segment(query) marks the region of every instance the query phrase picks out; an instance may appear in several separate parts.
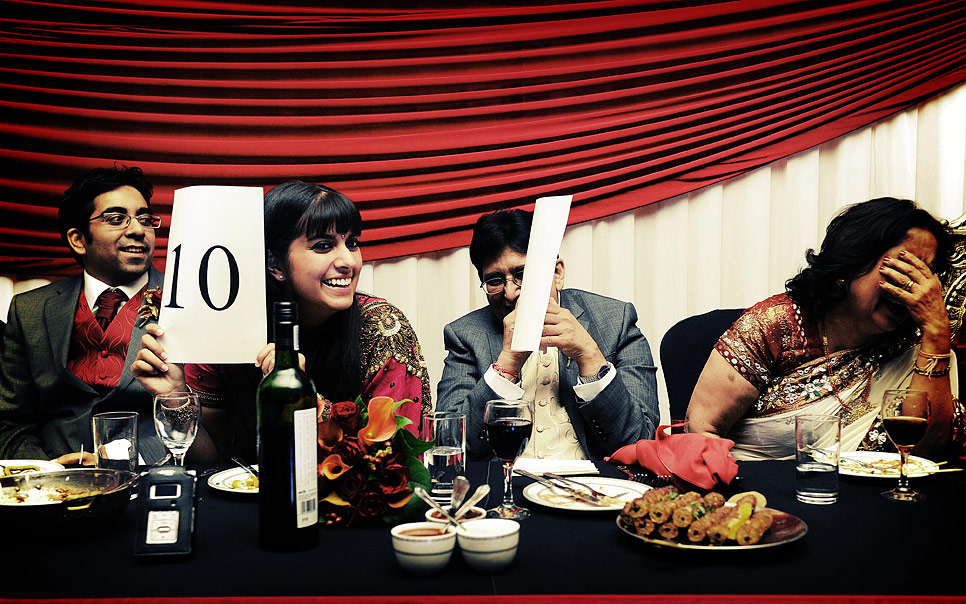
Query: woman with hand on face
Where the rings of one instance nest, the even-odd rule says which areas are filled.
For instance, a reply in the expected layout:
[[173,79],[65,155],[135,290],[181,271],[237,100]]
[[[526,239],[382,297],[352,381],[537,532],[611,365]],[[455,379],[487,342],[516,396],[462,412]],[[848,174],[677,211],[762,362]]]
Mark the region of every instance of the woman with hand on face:
[[695,387],[688,410],[689,431],[735,440],[732,454],[739,460],[794,458],[796,414],[838,414],[842,423],[842,451],[892,449],[878,415],[885,389],[909,388],[927,391],[932,407],[932,419],[916,454],[939,457],[952,446],[961,448],[966,440],[966,420],[963,407],[952,395],[957,390],[955,359],[951,354],[949,320],[938,275],[947,268],[951,249],[950,237],[936,219],[907,199],[881,198],[850,206],[831,221],[820,252],[808,251],[806,268],[786,283],[787,291],[754,305],[719,339]]
[[[374,396],[388,395],[397,401],[411,399],[396,411],[415,422],[406,427],[416,434],[422,414],[431,410],[430,384],[424,357],[412,327],[401,311],[385,300],[356,292],[362,264],[359,238],[363,229],[360,213],[352,201],[331,188],[292,180],[274,188],[265,195],[265,232],[269,318],[274,301],[291,300],[298,304],[300,361],[318,389],[320,412],[333,403],[355,400],[360,394],[364,403]],[[156,393],[189,388],[198,393],[205,408],[201,418],[216,447],[210,456],[221,459],[234,454],[255,458],[255,392],[260,379],[274,367],[274,344],[269,344],[254,355],[255,365],[185,365],[184,369],[164,362],[164,350],[157,338],[164,332],[158,325],[151,325],[132,371],[146,388]]]

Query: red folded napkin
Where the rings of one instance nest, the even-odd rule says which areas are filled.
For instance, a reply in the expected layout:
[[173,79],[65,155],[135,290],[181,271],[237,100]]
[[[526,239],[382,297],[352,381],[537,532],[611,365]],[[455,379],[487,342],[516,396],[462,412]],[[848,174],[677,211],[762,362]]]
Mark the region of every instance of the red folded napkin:
[[656,440],[641,440],[634,444],[624,446],[604,460],[620,463],[629,464],[636,463],[659,475],[671,474],[702,489],[712,489],[718,482],[727,485],[734,479],[738,472],[737,460],[729,454],[734,445],[734,441],[722,438],[712,438],[698,433],[683,433],[671,434],[669,424],[658,427]]

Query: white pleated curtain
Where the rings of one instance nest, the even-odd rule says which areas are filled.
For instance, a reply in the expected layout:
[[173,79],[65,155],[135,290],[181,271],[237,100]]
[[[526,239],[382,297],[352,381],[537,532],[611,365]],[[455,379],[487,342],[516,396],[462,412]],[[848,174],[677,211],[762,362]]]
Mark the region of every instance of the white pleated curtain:
[[[633,302],[656,363],[662,336],[678,320],[713,309],[746,307],[784,288],[784,282],[802,266],[806,248],[819,246],[829,219],[845,205],[880,196],[909,197],[940,218],[953,219],[966,212],[966,84],[876,124],[714,186],[597,221],[569,226],[559,252],[566,265],[565,285]],[[365,264],[359,289],[391,300],[405,312],[416,329],[428,363],[435,390],[445,358],[441,332],[445,324],[486,303],[466,248]],[[0,277],[0,308],[5,316],[11,294],[37,286],[38,280],[18,283]],[[659,371],[662,420],[668,419],[663,377]]]

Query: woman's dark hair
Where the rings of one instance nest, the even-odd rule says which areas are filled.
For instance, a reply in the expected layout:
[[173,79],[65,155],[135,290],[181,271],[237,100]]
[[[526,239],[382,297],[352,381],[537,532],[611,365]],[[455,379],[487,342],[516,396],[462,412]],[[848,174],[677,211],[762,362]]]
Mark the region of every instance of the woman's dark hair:
[[[297,181],[289,181],[273,188],[265,195],[264,216],[265,246],[279,266],[285,266],[291,243],[303,234],[311,239],[334,230],[340,234],[362,235],[362,219],[357,207],[348,197],[328,187]],[[307,372],[314,380],[317,390],[325,397],[334,401],[353,400],[360,394],[361,380],[361,366],[359,341],[360,317],[358,306],[353,304],[348,309],[334,313],[323,326],[315,329],[300,329],[302,353],[306,356]],[[267,279],[269,309],[274,301],[291,299],[288,294],[270,275]]]
[[476,268],[481,279],[484,268],[497,260],[507,247],[520,254],[526,254],[531,230],[533,216],[532,212],[516,209],[499,211],[481,216],[474,227],[472,238],[469,249],[471,261]]
[[[359,211],[349,198],[328,187],[296,181],[290,181],[272,188],[264,197],[264,230],[267,265],[286,266],[290,244],[304,234],[311,238],[327,233],[333,229],[340,234],[362,235],[362,220]],[[361,320],[358,305],[353,303],[348,309],[336,312],[319,328],[299,327],[300,352],[306,357],[306,370],[321,395],[334,402],[353,400],[361,393],[362,377],[360,343]],[[260,372],[250,372],[251,379],[237,381],[234,399],[248,401],[248,405],[239,405],[238,427],[232,447],[236,453],[249,454],[255,431],[254,395],[261,376]],[[294,301],[289,292],[266,271],[268,340],[273,341],[273,302],[278,301]]]
[[902,242],[910,229],[921,228],[933,234],[938,244],[933,270],[937,274],[947,271],[952,245],[951,238],[941,223],[910,200],[883,197],[848,206],[830,221],[819,253],[810,248],[806,254],[807,267],[786,282],[786,289],[794,300],[816,319],[820,319],[834,306],[846,298],[852,281],[872,270],[884,253]]
[[[90,222],[95,206],[95,198],[101,195],[121,188],[125,186],[130,186],[138,190],[150,209],[150,202],[154,189],[140,168],[117,165],[111,168],[94,168],[79,178],[66,190],[58,211],[59,229],[62,240],[68,244],[67,232],[75,228],[79,230],[87,241],[91,240]],[[83,266],[83,258],[75,253],[68,243],[69,248],[77,261]]]

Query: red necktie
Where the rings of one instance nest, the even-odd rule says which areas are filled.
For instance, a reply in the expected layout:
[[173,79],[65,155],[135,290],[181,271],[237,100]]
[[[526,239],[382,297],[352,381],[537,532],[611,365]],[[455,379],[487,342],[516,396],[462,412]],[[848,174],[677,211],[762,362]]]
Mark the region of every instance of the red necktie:
[[119,290],[111,289],[107,289],[99,295],[95,303],[97,309],[95,313],[95,318],[105,332],[116,314],[119,308],[126,298],[125,294]]

